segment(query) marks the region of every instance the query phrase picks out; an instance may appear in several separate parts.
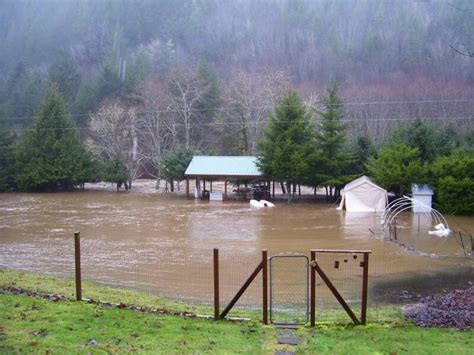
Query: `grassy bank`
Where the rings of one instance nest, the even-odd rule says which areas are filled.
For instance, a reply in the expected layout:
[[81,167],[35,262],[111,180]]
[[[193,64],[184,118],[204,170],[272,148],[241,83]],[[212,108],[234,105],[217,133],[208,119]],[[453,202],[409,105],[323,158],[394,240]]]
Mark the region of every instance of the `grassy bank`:
[[[225,321],[216,321],[157,314],[150,314],[71,301],[51,301],[33,297],[5,294],[0,296],[0,353],[32,352],[37,353],[119,353],[137,351],[148,353],[272,353],[276,350],[291,349],[277,345],[277,330],[272,326],[264,326],[257,322],[234,323]],[[448,354],[469,353],[474,345],[473,333],[442,329],[421,329],[406,322],[399,316],[389,323],[354,327],[349,325],[320,324],[314,329],[303,327],[296,332],[302,343],[292,350],[301,353],[365,353],[431,353]],[[109,288],[86,282],[85,288],[89,290],[88,297],[112,302],[164,308],[172,310],[205,311],[210,310],[164,299],[134,291]],[[62,294],[73,297],[73,281],[10,270],[0,270],[0,287],[13,286],[27,290]]]
[[121,353],[134,351],[184,353],[204,352],[219,353],[227,353],[238,351],[249,353],[259,353],[262,348],[262,340],[265,336],[263,327],[254,323],[238,324],[227,322],[214,322],[206,320],[182,318],[174,316],[147,314],[113,308],[109,309],[90,304],[75,302],[55,302],[23,296],[2,295],[0,317],[3,329],[0,340],[0,353],[14,353],[18,350],[28,353],[33,351],[40,353],[48,352],[61,353],[102,353],[106,352]]

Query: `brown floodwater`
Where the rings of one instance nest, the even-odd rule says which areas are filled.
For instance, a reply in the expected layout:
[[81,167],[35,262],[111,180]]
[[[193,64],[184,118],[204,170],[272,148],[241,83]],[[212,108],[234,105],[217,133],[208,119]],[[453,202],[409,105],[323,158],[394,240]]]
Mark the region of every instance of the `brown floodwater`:
[[[407,214],[400,217],[399,238],[408,248],[383,240],[380,228],[380,215],[338,212],[332,205],[319,203],[297,203],[290,205],[283,201],[276,201],[276,208],[256,209],[243,202],[216,202],[189,200],[171,194],[135,192],[92,191],[48,194],[30,194],[14,193],[0,194],[0,266],[69,277],[73,276],[73,233],[80,230],[82,246],[83,277],[108,284],[138,289],[190,301],[210,303],[212,299],[212,249],[219,248],[220,254],[222,299],[229,299],[259,262],[262,249],[268,249],[269,255],[284,253],[302,253],[309,256],[309,249],[359,249],[372,251],[370,267],[371,285],[383,289],[409,289],[404,280],[414,285],[434,275],[449,275],[462,267],[472,279],[472,259],[463,257],[464,252],[458,239],[454,236],[443,238],[427,235],[431,222],[424,217],[420,219]],[[360,270],[355,259],[337,255],[318,258],[331,277],[340,279],[340,287],[349,289],[348,282],[360,287]],[[280,266],[274,268],[273,280],[296,280],[304,270],[304,266],[278,260]],[[449,217],[450,228],[474,234],[474,218]],[[257,303],[260,277],[242,302]],[[281,292],[282,299],[294,297],[301,285],[289,285],[293,292]],[[336,258],[342,267],[335,268]]]

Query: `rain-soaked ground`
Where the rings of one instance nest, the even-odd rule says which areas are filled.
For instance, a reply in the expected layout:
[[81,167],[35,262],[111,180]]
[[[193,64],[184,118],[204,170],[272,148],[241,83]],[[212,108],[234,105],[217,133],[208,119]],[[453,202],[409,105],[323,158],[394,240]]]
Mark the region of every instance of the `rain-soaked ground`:
[[[290,205],[283,201],[277,201],[275,208],[255,209],[245,202],[216,202],[187,200],[181,195],[157,193],[152,190],[139,190],[118,193],[111,189],[69,193],[37,194],[8,193],[0,195],[0,266],[72,277],[74,264],[73,251],[73,233],[80,230],[82,245],[83,277],[114,285],[130,287],[197,302],[210,302],[212,298],[212,248],[219,248],[220,255],[222,298],[229,299],[258,263],[262,249],[268,249],[269,255],[289,252],[308,254],[310,249],[354,249],[371,250],[370,274],[372,290],[386,297],[389,292],[398,293],[412,287],[445,287],[444,281],[452,281],[452,274],[463,274],[463,282],[472,277],[472,258],[461,257],[464,253],[458,237],[442,238],[428,235],[430,221],[425,217],[418,218],[407,214],[400,218],[399,240],[408,246],[416,248],[417,252],[383,240],[380,228],[380,216],[372,213],[367,214],[339,212],[331,204],[315,203],[297,203]],[[341,289],[360,289],[360,259],[324,255],[318,260],[330,276],[338,280]],[[287,282],[290,290],[282,291],[283,298],[303,297],[298,292],[299,279],[305,280],[304,263],[274,259],[273,277],[274,291]],[[474,218],[448,217],[448,222],[453,230],[474,234]],[[258,279],[246,299],[251,303],[258,301]],[[335,269],[335,261],[339,261],[341,266]]]

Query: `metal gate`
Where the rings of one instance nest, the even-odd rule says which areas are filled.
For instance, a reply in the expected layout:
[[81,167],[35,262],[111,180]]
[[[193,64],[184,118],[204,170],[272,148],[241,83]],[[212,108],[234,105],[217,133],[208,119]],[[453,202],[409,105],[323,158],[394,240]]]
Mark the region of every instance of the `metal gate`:
[[290,254],[286,253],[273,256],[269,258],[270,270],[270,321],[275,324],[304,324],[308,322],[309,318],[309,260],[307,256],[300,254]]

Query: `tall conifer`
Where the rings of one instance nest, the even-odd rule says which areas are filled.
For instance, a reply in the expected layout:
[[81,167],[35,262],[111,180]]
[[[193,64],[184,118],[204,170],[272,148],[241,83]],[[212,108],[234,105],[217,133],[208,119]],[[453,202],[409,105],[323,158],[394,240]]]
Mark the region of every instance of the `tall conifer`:
[[308,174],[310,163],[309,159],[313,149],[312,145],[313,137],[309,114],[296,93],[291,91],[284,96],[277,107],[274,114],[270,114],[269,119],[269,125],[266,131],[266,139],[259,144],[259,149],[257,157],[259,166],[262,170],[264,175],[287,185],[288,201],[291,202],[291,185],[303,182]]
[[59,189],[66,190],[72,189],[74,185],[85,182],[87,178],[85,172],[89,170],[90,162],[83,146],[80,141],[78,133],[74,123],[68,113],[64,102],[57,90],[52,89],[47,94],[40,108],[32,128],[28,129],[17,147],[16,157],[17,161],[17,171],[16,180],[20,190],[29,191],[55,191]]
[[344,172],[348,166],[356,158],[351,154],[344,153],[342,149],[345,143],[347,125],[341,122],[343,115],[344,117],[342,100],[337,95],[338,89],[338,85],[332,85],[328,90],[328,96],[323,99],[324,110],[319,112],[320,119],[316,135],[317,145],[319,152],[319,157],[315,171],[315,179],[319,185],[324,186],[332,191],[333,186],[339,192],[339,188],[353,178],[353,176],[345,176]]

